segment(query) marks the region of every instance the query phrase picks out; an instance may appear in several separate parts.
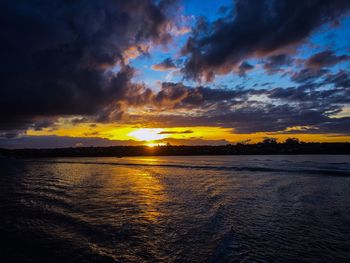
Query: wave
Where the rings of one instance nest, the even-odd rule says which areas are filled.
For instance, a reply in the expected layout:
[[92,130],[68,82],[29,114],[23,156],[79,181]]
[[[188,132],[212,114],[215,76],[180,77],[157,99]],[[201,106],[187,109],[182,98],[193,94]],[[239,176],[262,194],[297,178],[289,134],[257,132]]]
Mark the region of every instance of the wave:
[[309,169],[304,167],[300,168],[276,168],[272,167],[250,166],[229,166],[207,165],[173,164],[156,164],[134,163],[127,163],[105,162],[77,161],[65,161],[43,160],[33,160],[29,162],[41,163],[64,164],[73,164],[100,165],[123,166],[157,167],[187,169],[213,170],[224,171],[237,171],[260,172],[270,172],[291,173],[314,174],[322,175],[343,176],[350,176],[350,170],[330,167],[328,168],[311,168]]

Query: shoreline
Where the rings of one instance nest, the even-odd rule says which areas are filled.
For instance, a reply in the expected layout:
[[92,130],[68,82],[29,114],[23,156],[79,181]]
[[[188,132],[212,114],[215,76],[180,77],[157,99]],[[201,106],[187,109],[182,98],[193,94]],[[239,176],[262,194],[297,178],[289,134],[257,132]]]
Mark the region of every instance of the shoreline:
[[7,157],[22,157],[39,158],[62,157],[113,157],[117,158],[137,156],[202,156],[239,155],[324,155],[350,155],[350,143],[300,143],[294,144],[282,143],[270,144],[258,143],[256,144],[242,144],[218,146],[156,146],[152,147],[146,146],[122,146],[100,147],[86,147],[64,148],[38,149],[0,149],[0,156]]

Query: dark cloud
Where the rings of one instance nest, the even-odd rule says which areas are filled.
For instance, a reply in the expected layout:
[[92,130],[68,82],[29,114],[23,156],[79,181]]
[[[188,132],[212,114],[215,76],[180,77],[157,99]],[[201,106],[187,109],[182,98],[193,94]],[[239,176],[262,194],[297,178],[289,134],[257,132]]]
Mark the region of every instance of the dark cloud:
[[314,55],[307,59],[305,63],[306,66],[309,67],[318,69],[324,67],[332,66],[338,63],[349,60],[350,56],[346,55],[341,55],[337,56],[334,52],[330,50],[326,50],[326,51],[321,52]]
[[194,132],[191,130],[185,130],[183,131],[162,131],[157,134],[190,134]]
[[174,62],[171,58],[168,58],[166,59],[160,63],[158,64],[153,65],[152,68],[154,70],[160,71],[164,71],[176,69],[176,66]]
[[[332,118],[326,115],[324,111],[306,109],[299,112],[299,107],[292,107],[286,104],[281,105],[265,105],[264,108],[260,107],[248,107],[242,108],[228,112],[207,112],[205,114],[194,116],[180,116],[175,114],[166,116],[158,115],[157,117],[153,116],[144,120],[152,121],[159,123],[165,127],[170,125],[185,126],[197,125],[202,126],[216,126],[229,128],[233,128],[233,133],[249,134],[259,132],[283,132],[290,133],[288,130],[294,127],[305,127],[301,133],[333,133],[350,134],[348,122],[344,122],[344,118]],[[291,132],[292,133],[300,133],[298,129]]]
[[316,89],[314,88],[308,89],[302,86],[295,88],[296,87],[284,88],[276,88],[266,92],[269,98],[276,99],[281,99],[290,101],[305,102],[313,103],[315,105],[322,103],[326,106],[330,107],[334,106],[338,104],[346,104],[350,103],[350,87],[342,88],[335,88],[323,90]]
[[130,88],[134,70],[126,64],[130,58],[130,51],[144,52],[150,43],[163,44],[170,40],[170,36],[166,30],[170,23],[166,16],[170,1],[104,0],[99,1],[89,0],[79,0],[75,1],[57,0],[47,1],[43,0],[29,1],[0,1],[0,22],[2,38],[0,44],[0,55],[1,59],[0,70],[1,83],[0,110],[0,130],[17,129],[25,129],[42,118],[57,116],[80,115],[92,115],[104,108],[108,108],[124,96],[125,92]]
[[[330,88],[324,89],[322,85],[301,85],[297,87],[265,89],[251,89],[237,90],[215,89],[200,86],[194,88],[186,86],[180,83],[163,83],[162,88],[158,93],[148,96],[149,101],[144,103],[152,108],[153,114],[143,115],[131,115],[127,122],[131,123],[135,122],[149,123],[161,127],[215,126],[233,128],[235,133],[276,132],[288,132],[293,126],[304,127],[303,132],[307,131],[321,133],[343,133],[350,134],[350,129],[346,126],[348,122],[343,118],[333,116],[341,112],[344,106],[350,104],[350,87],[338,87],[334,84]],[[335,81],[334,77],[327,81]],[[163,107],[167,109],[164,114]]]
[[[273,87],[273,83],[266,82],[256,89],[242,88],[211,88],[203,86],[192,87],[179,83],[162,83],[160,91],[156,92],[142,84],[132,83],[136,71],[128,64],[131,59],[148,51],[153,44],[166,44],[170,39],[171,23],[169,14],[172,1],[147,0],[143,1],[133,0],[76,0],[1,1],[0,6],[0,22],[2,37],[0,44],[0,136],[9,139],[13,145],[38,145],[38,137],[22,136],[28,128],[36,130],[54,127],[59,117],[71,117],[71,124],[98,122],[145,123],[161,127],[178,126],[214,126],[232,128],[237,133],[271,132],[288,132],[288,127],[303,126],[310,132],[343,133],[349,134],[349,117],[334,117],[350,104],[350,77],[348,71],[342,70],[335,72],[325,68],[349,59],[349,55],[338,55],[329,50],[316,54],[305,61],[305,67],[289,74],[297,86],[286,88]],[[199,19],[183,51],[185,61],[178,61],[168,58],[152,67],[157,70],[175,69],[176,65],[185,64],[183,71],[186,78],[212,80],[216,74],[225,74],[232,71],[242,76],[255,67],[248,62],[251,57],[261,58],[265,71],[269,74],[281,71],[294,62],[289,48],[306,40],[311,33],[322,25],[339,18],[349,10],[350,0],[309,0],[305,1],[283,0],[236,0],[234,8],[225,8],[223,17],[213,22],[206,22],[204,18]],[[111,145],[109,140],[90,138],[63,138],[44,137],[41,146],[67,145]],[[165,131],[161,134],[185,134],[193,131],[185,130],[178,132]],[[86,133],[86,136],[98,136],[98,133]]]
[[4,140],[9,139],[15,138],[20,134],[16,131],[9,131],[5,132],[4,131],[0,132],[0,140],[2,139],[6,139]]
[[[207,87],[200,86],[194,88],[186,86],[181,83],[173,83],[167,82],[163,83],[160,91],[152,96],[148,96],[152,104],[161,107],[165,107],[169,110],[179,108],[193,108],[194,106],[203,107],[209,107],[214,103],[229,101],[233,101],[237,98],[242,101],[242,96],[246,92],[241,90],[218,89],[214,89]],[[144,104],[148,102],[143,101]]]
[[326,69],[318,69],[308,68],[304,68],[298,72],[294,72],[291,76],[291,80],[298,83],[305,83],[314,81],[325,75],[328,72],[330,72]]
[[[173,125],[186,127],[195,125],[200,126],[212,126],[232,128],[235,133],[240,133],[247,134],[259,132],[268,132],[285,131],[288,127],[299,126],[317,125],[321,123],[327,122],[331,119],[316,110],[306,109],[297,113],[298,108],[290,106],[286,104],[278,105],[267,104],[262,107],[249,105],[251,106],[241,107],[230,111],[226,108],[223,112],[217,109],[212,111],[205,111],[204,113],[190,116],[174,114],[170,114],[144,117],[144,121],[155,123],[163,127],[167,127]],[[320,129],[319,133],[323,133]]]
[[71,119],[70,123],[73,125],[80,125],[78,124],[89,122],[89,119],[85,117],[73,117],[75,118]]
[[320,130],[326,133],[333,133],[346,134],[350,134],[350,117],[345,117],[340,119],[334,120],[320,124],[319,127]]
[[231,14],[211,23],[200,20],[197,25],[187,43],[183,49],[183,54],[189,56],[185,64],[183,71],[187,78],[198,79],[212,80],[216,74],[225,74],[231,71],[244,60],[253,56],[262,56],[269,55],[286,48],[304,41],[313,31],[323,24],[334,21],[349,11],[350,5],[350,1],[346,0],[326,0],[322,1],[316,0],[303,1],[287,0],[237,0]]
[[254,67],[254,66],[245,61],[241,63],[238,68],[239,69],[238,72],[239,76],[243,77],[246,76],[246,72],[247,72],[253,69]]
[[[349,72],[344,70],[340,70],[340,71],[334,74],[328,74],[325,78],[322,84],[331,84],[335,86],[333,87],[341,87],[350,88],[350,74]],[[348,94],[349,95],[350,97],[350,94]]]
[[281,71],[281,67],[290,65],[292,62],[293,61],[289,54],[280,54],[278,55],[268,56],[264,64],[264,68],[268,74],[273,74],[278,72]]

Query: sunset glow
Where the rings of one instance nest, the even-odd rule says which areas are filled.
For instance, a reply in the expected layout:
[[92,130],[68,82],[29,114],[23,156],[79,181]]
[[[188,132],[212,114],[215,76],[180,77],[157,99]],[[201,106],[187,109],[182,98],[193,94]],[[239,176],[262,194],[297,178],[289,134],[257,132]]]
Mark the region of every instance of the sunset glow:
[[350,0],[43,0],[0,0],[1,39],[0,44],[0,220],[1,262],[53,263],[70,262],[307,262],[350,262],[349,246],[350,194]]
[[128,136],[132,137],[140,141],[153,141],[162,139],[166,137],[165,135],[160,134],[160,132],[164,129],[152,129],[142,128],[144,129],[139,129],[129,133]]
[[[83,5],[80,1],[62,2],[62,11],[48,4],[38,5],[29,1],[14,3],[16,7],[5,9],[4,24],[13,24],[13,19],[25,17],[31,37],[21,35],[20,19],[9,32],[19,32],[4,37],[7,41],[2,53],[3,62],[0,109],[0,148],[22,148],[136,145],[219,145],[259,142],[270,136],[281,142],[292,136],[306,142],[350,142],[350,56],[348,38],[350,31],[349,1],[334,0],[338,3],[317,1],[308,4],[291,1],[287,4],[264,0],[258,5],[253,1],[222,0],[218,1],[164,1],[146,0],[136,5],[122,1],[99,1],[92,7]],[[310,21],[300,24],[300,17],[310,17]],[[38,19],[40,13],[47,14],[43,20]],[[311,15],[307,10],[316,10]]]

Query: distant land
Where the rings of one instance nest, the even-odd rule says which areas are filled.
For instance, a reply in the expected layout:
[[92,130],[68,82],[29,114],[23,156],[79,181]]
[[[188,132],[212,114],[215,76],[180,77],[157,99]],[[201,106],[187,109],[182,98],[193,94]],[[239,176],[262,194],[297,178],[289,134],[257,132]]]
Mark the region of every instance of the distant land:
[[290,139],[283,143],[278,143],[273,140],[267,140],[263,142],[254,144],[230,144],[222,146],[174,146],[170,145],[149,147],[150,146],[123,146],[101,147],[82,147],[66,148],[44,149],[0,149],[0,156],[27,157],[33,158],[58,157],[111,157],[144,156],[175,156],[198,155],[252,155],[297,154],[350,154],[350,143],[304,143],[294,139]]

